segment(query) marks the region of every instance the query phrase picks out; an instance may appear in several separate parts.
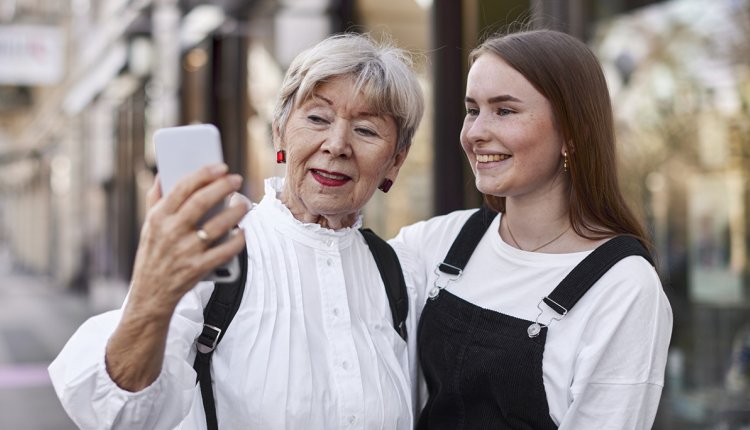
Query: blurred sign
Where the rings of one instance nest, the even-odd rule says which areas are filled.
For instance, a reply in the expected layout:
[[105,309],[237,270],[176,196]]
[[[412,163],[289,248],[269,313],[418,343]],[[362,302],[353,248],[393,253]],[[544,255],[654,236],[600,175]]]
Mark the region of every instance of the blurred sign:
[[72,86],[65,97],[62,107],[65,112],[69,115],[74,115],[80,112],[89,103],[117,76],[127,63],[127,47],[124,42],[119,42],[110,47],[106,55],[102,58],[80,79]]
[[59,82],[63,76],[64,46],[64,33],[56,27],[29,25],[7,25],[0,27],[0,84],[17,85],[47,85]]

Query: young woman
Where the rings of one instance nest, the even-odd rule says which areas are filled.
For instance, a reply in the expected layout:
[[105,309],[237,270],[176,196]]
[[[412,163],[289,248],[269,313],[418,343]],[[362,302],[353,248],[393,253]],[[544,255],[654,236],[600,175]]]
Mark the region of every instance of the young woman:
[[648,242],[643,228],[624,202],[617,181],[612,110],[606,83],[597,59],[583,43],[561,32],[540,30],[490,38],[471,53],[466,95],[466,114],[460,140],[476,177],[476,184],[493,210],[460,211],[404,228],[393,242],[405,271],[415,285],[424,285],[419,303],[423,303],[418,338],[419,358],[429,395],[418,423],[417,429],[650,429],[659,403],[672,324],[671,309],[645,246]]

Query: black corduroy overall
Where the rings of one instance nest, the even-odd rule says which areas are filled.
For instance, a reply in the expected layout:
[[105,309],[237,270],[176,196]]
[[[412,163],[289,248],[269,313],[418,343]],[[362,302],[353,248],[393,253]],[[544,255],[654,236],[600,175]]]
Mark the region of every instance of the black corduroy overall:
[[[465,430],[492,429],[535,430],[557,429],[557,425],[551,420],[543,382],[542,361],[548,331],[546,326],[535,321],[528,321],[479,307],[443,290],[447,284],[441,276],[431,292],[420,318],[418,334],[418,346],[420,362],[428,386],[429,398],[417,424],[417,430]],[[601,276],[618,261],[627,256],[639,255],[651,261],[650,255],[637,239],[627,236],[617,236],[599,246],[568,274],[548,296],[540,299],[538,307],[541,315],[542,301],[562,318]],[[449,281],[457,279],[496,214],[484,208],[473,214],[463,227],[438,269]]]

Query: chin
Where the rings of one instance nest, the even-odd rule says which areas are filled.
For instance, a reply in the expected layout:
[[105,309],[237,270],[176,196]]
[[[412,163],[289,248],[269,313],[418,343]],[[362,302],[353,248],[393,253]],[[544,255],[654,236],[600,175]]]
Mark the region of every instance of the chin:
[[498,196],[500,193],[500,191],[496,185],[492,184],[488,184],[488,181],[480,180],[475,181],[475,185],[478,191],[484,194],[490,195],[494,195]]

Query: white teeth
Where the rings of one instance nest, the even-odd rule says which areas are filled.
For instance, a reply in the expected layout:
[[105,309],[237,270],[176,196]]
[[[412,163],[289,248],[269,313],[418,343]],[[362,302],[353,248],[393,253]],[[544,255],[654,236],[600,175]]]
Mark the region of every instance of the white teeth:
[[505,160],[511,157],[510,155],[504,154],[479,154],[475,156],[477,161],[482,163],[487,162],[495,162]]
[[319,175],[329,179],[340,180],[344,180],[348,178],[347,176],[341,175],[332,174],[327,172],[320,171],[316,171]]

